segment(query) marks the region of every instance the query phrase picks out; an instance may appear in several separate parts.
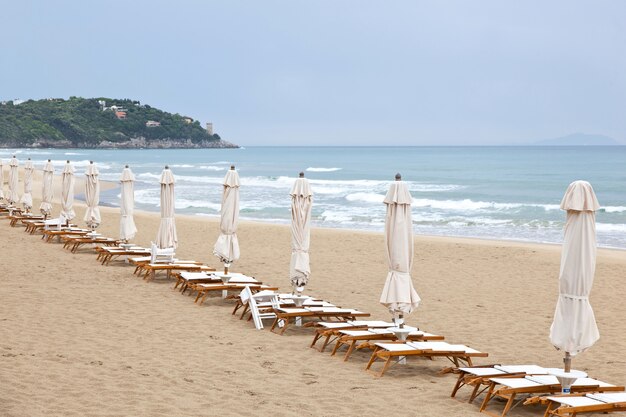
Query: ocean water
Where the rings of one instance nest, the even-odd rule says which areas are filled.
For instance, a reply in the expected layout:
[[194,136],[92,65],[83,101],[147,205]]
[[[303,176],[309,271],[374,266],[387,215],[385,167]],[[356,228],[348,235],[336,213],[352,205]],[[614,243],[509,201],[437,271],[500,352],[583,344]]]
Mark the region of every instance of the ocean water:
[[[599,245],[606,247],[626,248],[626,147],[249,147],[244,149],[170,150],[0,150],[0,157],[5,163],[14,152],[21,161],[31,156],[39,170],[47,158],[52,159],[59,173],[66,159],[71,159],[80,175],[90,160],[97,162],[103,180],[117,181],[124,165],[129,164],[136,176],[136,206],[141,209],[159,211],[159,177],[164,165],[168,164],[176,177],[176,211],[180,213],[219,217],[222,178],[231,164],[235,165],[241,176],[241,218],[280,223],[290,223],[290,187],[301,170],[310,181],[314,194],[313,222],[315,226],[380,231],[384,228],[385,207],[382,201],[390,182],[398,171],[408,184],[413,198],[413,221],[416,234],[473,237],[540,242],[561,243],[565,213],[559,209],[559,203],[569,183],[580,178],[591,182],[603,208],[597,214],[597,232]],[[113,190],[101,195],[102,205],[118,205],[119,191]]]

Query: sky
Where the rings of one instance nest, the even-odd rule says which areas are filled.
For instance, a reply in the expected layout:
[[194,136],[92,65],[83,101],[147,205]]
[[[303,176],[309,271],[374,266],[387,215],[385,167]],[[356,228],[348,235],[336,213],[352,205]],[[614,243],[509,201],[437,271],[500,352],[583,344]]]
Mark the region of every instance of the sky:
[[215,131],[224,139],[243,146],[266,145],[515,145],[576,133],[601,134],[626,142],[626,0],[485,1],[266,0],[262,1],[158,0],[99,1],[71,0],[0,0],[0,100],[75,96],[127,98],[214,124]]

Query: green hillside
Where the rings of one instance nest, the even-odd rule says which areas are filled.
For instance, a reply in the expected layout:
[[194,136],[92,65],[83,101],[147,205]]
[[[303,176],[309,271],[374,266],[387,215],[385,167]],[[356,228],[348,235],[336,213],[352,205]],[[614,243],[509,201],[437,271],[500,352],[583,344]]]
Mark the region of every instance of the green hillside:
[[[213,146],[221,140],[217,134],[209,135],[199,122],[183,116],[166,112],[129,99],[94,98],[86,99],[72,96],[69,100],[59,99],[31,100],[15,105],[10,101],[0,103],[0,147],[118,147],[154,147],[182,147],[186,144],[192,147]],[[160,126],[145,126],[148,121],[159,122]]]

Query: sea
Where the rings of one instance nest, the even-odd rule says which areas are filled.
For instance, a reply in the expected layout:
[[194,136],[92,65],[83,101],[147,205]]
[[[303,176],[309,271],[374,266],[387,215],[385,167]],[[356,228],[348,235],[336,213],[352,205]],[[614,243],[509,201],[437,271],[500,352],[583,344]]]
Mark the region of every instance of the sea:
[[[290,220],[290,188],[301,171],[310,180],[314,195],[312,224],[319,227],[383,232],[385,217],[384,195],[397,172],[408,185],[413,198],[412,215],[415,234],[468,237],[561,244],[566,214],[558,208],[564,192],[572,181],[582,179],[592,184],[602,208],[596,215],[598,244],[603,247],[626,249],[626,146],[578,147],[511,147],[248,147],[237,149],[115,150],[37,149],[0,149],[0,158],[6,164],[13,153],[22,161],[30,156],[39,170],[47,159],[52,159],[58,174],[66,160],[72,160],[80,176],[91,159],[98,165],[101,180],[118,181],[124,165],[128,164],[136,175],[135,198],[137,209],[159,211],[159,180],[162,169],[168,164],[176,177],[176,212],[182,214],[219,217],[223,176],[232,163],[240,173],[240,219],[288,224]],[[101,205],[119,206],[119,189],[112,189],[101,194]]]

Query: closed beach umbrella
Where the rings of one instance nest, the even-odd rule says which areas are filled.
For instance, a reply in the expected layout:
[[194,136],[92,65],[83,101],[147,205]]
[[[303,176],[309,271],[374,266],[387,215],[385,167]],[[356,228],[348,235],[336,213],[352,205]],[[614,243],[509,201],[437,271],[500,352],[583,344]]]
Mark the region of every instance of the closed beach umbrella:
[[401,181],[401,176],[397,173],[396,181],[392,183],[384,200],[387,207],[385,226],[385,238],[389,272],[380,299],[380,303],[387,307],[393,315],[396,322],[403,328],[403,317],[413,312],[419,304],[420,299],[413,286],[410,272],[412,267],[414,246],[411,207],[412,198],[405,183]]
[[169,248],[177,248],[177,235],[174,214],[174,185],[175,181],[172,173],[168,166],[166,166],[162,173],[160,181],[161,187],[160,201],[161,207],[161,218],[156,240],[157,247],[162,249]]
[[13,156],[9,163],[8,186],[8,195],[7,199],[10,205],[13,205],[17,203],[19,199],[18,192],[18,168],[19,164],[17,159]]
[[74,189],[75,179],[74,174],[75,170],[69,160],[68,160],[65,165],[61,175],[62,179],[62,188],[61,215],[62,216],[69,221],[70,221],[75,217],[75,213],[73,208],[74,194]]
[[130,168],[127,165],[123,170],[120,180],[121,184],[121,189],[120,212],[121,216],[120,223],[120,240],[129,241],[135,237],[137,230],[133,217],[134,205],[134,184],[135,178]]
[[26,212],[30,212],[32,208],[33,203],[32,194],[32,178],[34,170],[33,164],[30,158],[28,158],[24,165],[24,193],[20,200]]
[[0,161],[0,201],[4,199],[5,198],[3,188],[4,190],[4,177],[3,164],[1,158]]
[[550,340],[556,348],[565,352],[565,372],[569,372],[571,365],[571,357],[591,347],[599,338],[599,333],[592,308],[589,301],[589,297],[593,284],[596,260],[596,236],[595,213],[600,207],[591,185],[585,181],[576,181],[570,184],[561,202],[561,209],[566,210],[567,214],[562,250],[559,281],[559,295],[550,332]]
[[54,168],[52,164],[49,158],[43,169],[42,190],[42,201],[40,207],[40,212],[47,218],[51,213],[52,208],[53,188],[53,182]]
[[303,288],[308,282],[310,271],[309,249],[310,245],[310,222],[312,206],[312,192],[308,180],[304,177],[304,173],[300,173],[299,177],[295,182],[290,192],[291,198],[291,211],[292,221],[291,225],[292,237],[292,252],[290,264],[290,279],[294,290],[301,292]]
[[85,196],[87,205],[87,209],[84,218],[84,220],[89,228],[96,229],[101,222],[101,218],[99,208],[99,200],[100,186],[98,177],[99,173],[97,167],[91,160],[85,172],[86,177],[85,182]]
[[224,263],[226,275],[231,263],[239,259],[240,255],[238,240],[236,234],[238,222],[239,208],[239,186],[240,188],[239,176],[233,165],[226,174],[223,183],[223,190],[221,210],[220,230],[220,234],[215,244],[213,253]]

